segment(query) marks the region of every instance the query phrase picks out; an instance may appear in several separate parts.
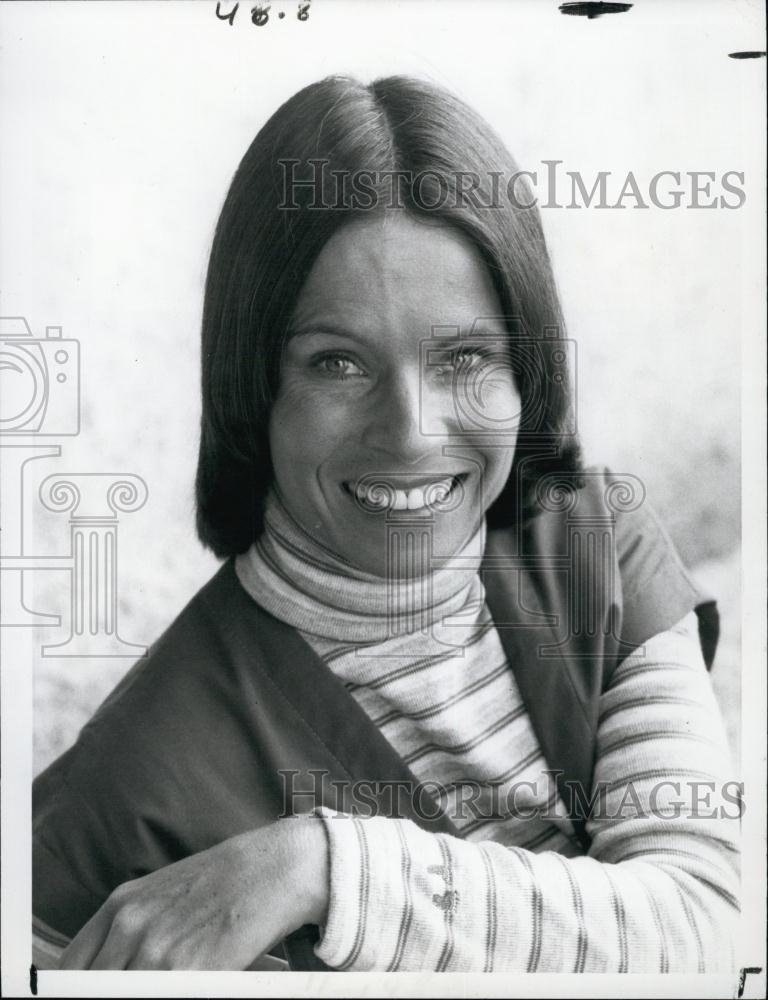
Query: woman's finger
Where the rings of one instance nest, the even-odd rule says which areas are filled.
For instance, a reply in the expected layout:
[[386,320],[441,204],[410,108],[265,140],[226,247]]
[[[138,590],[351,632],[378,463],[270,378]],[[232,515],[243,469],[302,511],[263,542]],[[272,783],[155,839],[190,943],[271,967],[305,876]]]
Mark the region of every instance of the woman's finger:
[[109,932],[112,920],[112,908],[105,904],[97,912],[83,927],[73,939],[62,954],[59,969],[87,969],[91,967],[91,963],[98,953]]
[[138,951],[143,937],[143,930],[136,924],[130,925],[125,911],[121,911],[116,915],[98,952],[91,961],[90,970],[124,970],[132,967],[131,962]]
[[138,971],[151,970],[155,971],[184,970],[196,970],[201,967],[197,965],[194,959],[177,955],[173,957],[166,952],[146,945],[136,950],[127,964],[122,967],[127,970]]

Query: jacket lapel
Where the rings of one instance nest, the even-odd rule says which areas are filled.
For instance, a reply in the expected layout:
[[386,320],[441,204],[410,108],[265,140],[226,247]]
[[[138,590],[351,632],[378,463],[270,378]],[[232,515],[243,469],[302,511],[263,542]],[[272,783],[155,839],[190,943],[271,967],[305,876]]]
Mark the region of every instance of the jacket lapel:
[[[552,608],[547,603],[548,613],[543,611],[539,590],[518,551],[516,532],[511,530],[490,533],[481,570],[489,609],[528,712],[531,723],[549,767],[557,772],[557,783],[561,798],[569,809],[577,835],[584,846],[588,844],[583,817],[574,811],[574,784],[580,786],[585,796],[589,797],[594,759],[594,728],[589,711],[578,694],[578,687],[568,662],[558,648],[557,626],[567,612],[567,608]],[[551,568],[541,565],[537,570],[542,576],[552,572]],[[557,587],[546,587],[548,593],[557,593]]]
[[329,752],[338,765],[337,773],[327,776],[327,807],[348,809],[355,803],[355,786],[369,799],[375,799],[378,813],[411,819],[426,830],[459,835],[456,827],[440,809],[439,802],[422,787],[415,802],[413,791],[420,783],[342,683],[294,628],[276,619],[258,606],[240,585],[232,568],[243,609],[258,635],[260,648],[259,669],[294,709],[300,720],[290,738],[289,756],[298,770],[310,772],[319,756],[326,760]]

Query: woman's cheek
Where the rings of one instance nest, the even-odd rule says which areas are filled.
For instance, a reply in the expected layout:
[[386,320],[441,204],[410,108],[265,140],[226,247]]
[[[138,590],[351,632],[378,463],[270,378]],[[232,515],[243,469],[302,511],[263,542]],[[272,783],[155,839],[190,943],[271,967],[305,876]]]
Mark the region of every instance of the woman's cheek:
[[333,387],[322,385],[288,375],[283,382],[271,415],[271,434],[274,446],[278,438],[281,451],[297,455],[313,455],[318,458],[339,444],[339,439],[356,426],[354,401],[349,393],[334,391]]
[[498,381],[489,384],[485,396],[487,411],[495,427],[506,430],[516,429],[519,424],[522,406],[522,400],[516,389],[512,383]]

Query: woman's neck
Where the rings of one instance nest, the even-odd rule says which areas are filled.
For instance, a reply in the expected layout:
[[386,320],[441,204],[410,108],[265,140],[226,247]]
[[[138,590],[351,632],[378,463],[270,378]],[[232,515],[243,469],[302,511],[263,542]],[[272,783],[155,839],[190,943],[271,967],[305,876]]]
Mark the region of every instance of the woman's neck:
[[392,635],[422,630],[480,598],[482,587],[478,574],[485,538],[485,523],[459,552],[427,573],[410,577],[373,575],[339,557],[306,532],[290,513],[275,490],[268,495],[265,510],[265,530],[258,542],[246,553],[237,558],[236,570],[243,586],[259,604],[276,617],[310,634],[351,642],[379,642]]

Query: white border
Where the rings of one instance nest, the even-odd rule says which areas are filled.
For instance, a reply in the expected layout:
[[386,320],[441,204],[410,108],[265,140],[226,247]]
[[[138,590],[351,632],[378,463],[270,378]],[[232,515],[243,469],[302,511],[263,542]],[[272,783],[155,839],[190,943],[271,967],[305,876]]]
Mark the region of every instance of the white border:
[[[745,785],[743,909],[741,944],[744,964],[766,966],[765,937],[766,839],[766,766],[765,743],[766,721],[766,521],[766,383],[765,243],[755,244],[745,228],[744,260],[751,263],[744,273],[741,308],[742,328],[743,590],[743,634],[742,771]],[[469,996],[647,996],[716,997],[735,995],[736,984],[727,976],[549,976],[393,974],[382,976],[360,974],[240,973],[112,973],[38,972],[39,996]],[[30,908],[29,790],[31,785],[32,679],[29,669],[30,637],[19,630],[2,630],[2,751],[4,766],[2,789],[2,942],[4,995],[28,996],[30,935],[27,919]],[[757,1],[729,5],[756,25],[764,17]],[[747,981],[744,997],[765,995],[765,971]],[[0,11],[0,30],[4,35],[8,24]],[[446,11],[447,5],[431,0],[436,8]],[[749,211],[765,211],[753,202]]]

